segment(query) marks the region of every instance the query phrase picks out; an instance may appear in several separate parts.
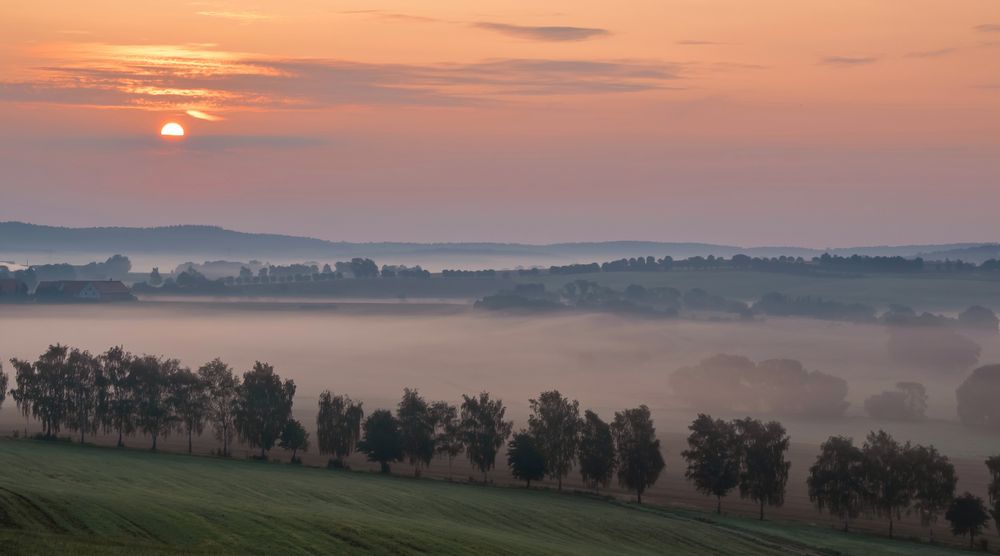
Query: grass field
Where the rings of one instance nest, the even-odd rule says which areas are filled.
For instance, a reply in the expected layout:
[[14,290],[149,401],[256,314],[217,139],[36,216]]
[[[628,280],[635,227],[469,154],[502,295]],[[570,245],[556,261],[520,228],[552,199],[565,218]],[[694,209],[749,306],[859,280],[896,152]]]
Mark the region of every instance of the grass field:
[[279,464],[226,460],[21,440],[0,440],[0,545],[5,553],[264,553],[519,554],[915,554],[947,554],[944,548],[836,531],[826,527],[723,518],[700,512],[637,506],[588,496],[380,476],[362,472],[338,472]]

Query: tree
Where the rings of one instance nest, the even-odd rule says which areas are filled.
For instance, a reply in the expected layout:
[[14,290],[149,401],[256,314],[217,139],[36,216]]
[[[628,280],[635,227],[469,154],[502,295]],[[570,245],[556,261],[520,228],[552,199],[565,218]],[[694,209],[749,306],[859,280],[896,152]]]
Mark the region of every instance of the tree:
[[317,416],[317,438],[320,453],[334,455],[330,462],[333,466],[343,468],[345,465],[343,460],[351,454],[361,437],[361,426],[364,415],[361,402],[354,403],[349,396],[339,395],[335,396],[328,390],[322,393],[319,398],[319,410]]
[[171,386],[175,375],[181,371],[179,362],[175,359],[162,359],[149,355],[145,355],[133,361],[133,369],[136,391],[137,428],[151,437],[153,451],[157,450],[157,442],[159,437],[168,435],[179,421],[173,403]]
[[3,366],[0,362],[0,408],[5,400],[8,390],[9,377],[3,370]]
[[448,458],[449,474],[449,481],[452,476],[452,462],[464,449],[460,420],[458,418],[458,412],[456,407],[443,401],[433,402],[431,410],[435,417],[436,429],[435,444],[437,452],[444,455]]
[[136,358],[119,346],[110,348],[98,358],[102,367],[99,379],[101,380],[99,405],[102,427],[105,432],[115,432],[118,436],[117,447],[124,447],[124,435],[134,433],[136,426],[136,375],[132,372]]
[[893,537],[894,521],[901,518],[902,512],[909,508],[914,494],[913,471],[909,454],[911,448],[909,444],[901,445],[887,433],[881,430],[869,434],[862,448],[863,458],[863,474],[868,505],[877,517],[889,518],[889,538]]
[[540,393],[539,398],[530,400],[532,413],[529,417],[529,431],[534,436],[547,464],[547,475],[557,480],[558,490],[561,490],[562,481],[571,469],[577,453],[580,427],[579,404],[576,400],[570,401],[555,390]]
[[781,506],[784,502],[784,497],[791,463],[785,459],[790,440],[784,427],[777,421],[763,423],[757,420],[747,418],[736,421],[736,431],[740,453],[741,466],[739,484],[741,497],[759,503],[759,519],[764,520],[764,505]]
[[642,494],[656,482],[665,465],[648,407],[642,404],[640,407],[615,413],[615,418],[611,426],[617,453],[619,485],[636,492],[638,504],[642,503]]
[[896,384],[897,391],[885,391],[867,398],[864,403],[865,410],[872,419],[889,420],[914,421],[924,420],[927,403],[926,388],[921,384],[916,382],[900,382]]
[[989,516],[982,499],[966,491],[964,494],[954,499],[944,516],[950,522],[953,535],[958,536],[969,535],[969,549],[974,548],[975,536],[988,527]]
[[975,369],[956,391],[959,419],[966,425],[1000,428],[1000,404],[995,403],[1000,397],[1000,364],[982,366]]
[[68,373],[69,348],[57,344],[50,346],[34,363],[11,358],[11,363],[15,370],[15,376],[18,386],[17,391],[11,394],[19,403],[22,413],[29,415],[42,422],[43,437],[50,439],[57,436],[69,410]]
[[199,367],[198,376],[205,386],[207,395],[207,418],[213,426],[217,438],[222,444],[221,456],[226,457],[230,456],[230,447],[235,428],[235,415],[237,404],[239,383],[231,368],[220,359],[217,358]]
[[86,433],[96,434],[99,425],[98,410],[99,401],[103,397],[100,392],[103,385],[103,381],[100,376],[102,369],[98,359],[92,356],[89,352],[72,349],[69,353],[66,362],[66,378],[68,383],[66,387],[68,391],[67,424],[69,429],[80,432],[80,442],[84,443]]
[[988,497],[991,508],[990,512],[996,525],[998,531],[1000,531],[1000,455],[990,457],[985,461],[991,476],[991,480],[988,487]]
[[600,487],[606,487],[609,483],[616,467],[615,448],[610,425],[604,421],[594,412],[586,410],[580,432],[579,457],[580,470],[583,481],[589,487],[599,492]]
[[840,436],[832,436],[821,445],[820,452],[815,462],[810,468],[807,481],[809,498],[820,511],[827,510],[830,514],[838,517],[844,521],[844,532],[848,530],[850,520],[860,516],[866,498],[864,476],[864,455],[860,449],[854,445],[852,439]]
[[403,396],[397,407],[397,416],[400,426],[403,455],[414,467],[414,475],[419,477],[421,466],[429,465],[435,451],[435,431],[436,425],[431,408],[424,398],[420,396],[416,389],[405,388]]
[[958,315],[959,324],[966,327],[987,331],[996,334],[1000,325],[1000,320],[995,313],[991,309],[974,304]]
[[159,271],[158,267],[154,267],[151,272],[149,278],[149,284],[152,286],[158,286],[162,285],[163,281],[162,277]]
[[504,419],[506,409],[501,399],[491,400],[488,392],[482,392],[476,397],[463,395],[464,400],[461,409],[461,425],[463,440],[469,460],[483,475],[483,483],[487,478],[487,472],[494,467],[497,453],[511,433],[513,423]]
[[687,439],[688,449],[681,453],[688,465],[684,476],[695,485],[696,489],[703,494],[717,497],[717,513],[721,515],[721,499],[739,484],[740,474],[740,454],[735,425],[719,419],[713,419],[705,414],[699,414],[689,427],[691,432]]
[[252,447],[260,449],[260,459],[266,459],[268,450],[272,448],[279,438],[290,416],[296,387],[292,380],[282,381],[271,365],[257,361],[251,370],[244,374],[242,383],[239,387],[235,415],[235,423],[237,432],[242,439]]
[[358,449],[366,454],[369,461],[379,462],[381,473],[390,473],[390,462],[403,461],[402,435],[398,419],[388,410],[381,409],[375,411],[365,419],[362,427],[363,431],[363,438],[358,444]]
[[171,393],[171,403],[176,415],[179,428],[187,436],[188,444],[188,454],[192,453],[194,434],[201,435],[210,412],[210,401],[207,383],[202,379],[200,375],[186,368],[180,370],[171,377],[170,387]]
[[531,480],[539,480],[543,478],[547,470],[546,460],[543,452],[538,444],[537,437],[524,430],[513,435],[508,445],[507,460],[513,476],[518,479],[526,481],[526,488],[530,488]]
[[936,522],[939,515],[948,509],[954,497],[957,480],[955,469],[947,457],[937,451],[933,446],[927,447],[918,444],[909,453],[914,492],[913,497],[913,510],[919,515],[922,525],[929,528],[930,538],[934,538],[932,525]]
[[283,429],[280,437],[279,446],[284,449],[292,451],[291,459],[291,463],[302,463],[297,457],[297,451],[307,451],[309,446],[309,435],[300,422],[294,419],[289,419],[286,423]]

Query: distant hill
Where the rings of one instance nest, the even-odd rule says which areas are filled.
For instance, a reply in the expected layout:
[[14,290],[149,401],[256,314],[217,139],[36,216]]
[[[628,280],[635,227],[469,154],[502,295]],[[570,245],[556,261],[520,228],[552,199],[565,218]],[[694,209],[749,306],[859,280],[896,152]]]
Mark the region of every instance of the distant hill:
[[77,228],[47,226],[18,222],[0,222],[0,258],[26,253],[44,253],[53,258],[63,255],[93,254],[103,256],[119,253],[132,257],[141,256],[146,258],[169,255],[182,260],[211,259],[246,260],[253,259],[291,261],[316,260],[336,260],[360,256],[373,258],[378,262],[419,261],[423,258],[438,261],[475,261],[476,265],[501,264],[565,264],[570,262],[601,261],[624,257],[647,256],[683,258],[700,255],[730,256],[739,253],[755,256],[816,256],[822,253],[914,256],[920,253],[941,252],[988,247],[978,244],[920,245],[841,248],[828,250],[797,247],[744,247],[701,243],[629,241],[562,243],[539,245],[508,243],[419,243],[397,242],[352,243],[286,235],[240,232],[213,226],[188,225],[144,228],[114,227]]
[[994,243],[990,244],[986,244],[967,246],[958,246],[947,249],[940,249],[940,245],[938,250],[928,252],[919,254],[924,258],[930,260],[961,260],[967,262],[981,263],[990,259],[1000,259],[1000,244]]

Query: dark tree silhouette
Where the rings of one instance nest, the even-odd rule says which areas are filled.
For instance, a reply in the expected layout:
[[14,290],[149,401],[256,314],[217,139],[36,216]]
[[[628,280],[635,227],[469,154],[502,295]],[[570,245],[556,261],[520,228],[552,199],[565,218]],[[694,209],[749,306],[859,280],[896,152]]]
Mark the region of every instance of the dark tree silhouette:
[[997,402],[1000,397],[1000,364],[982,366],[975,369],[956,391],[959,419],[966,425],[1000,428],[1000,406]]
[[253,369],[244,374],[237,401],[235,416],[236,429],[240,437],[252,447],[260,448],[260,459],[266,459],[267,453],[278,440],[291,414],[293,399],[296,389],[293,380],[282,381],[271,365],[257,361],[254,365]]
[[301,460],[296,456],[299,451],[307,451],[309,447],[309,435],[300,422],[294,419],[289,419],[286,423],[283,429],[280,437],[279,446],[286,450],[291,450],[291,463],[301,463]]
[[990,482],[988,486],[988,497],[991,508],[990,513],[993,518],[998,531],[1000,531],[1000,455],[989,457],[985,462],[991,476]]
[[166,437],[179,421],[173,402],[171,387],[174,377],[181,369],[179,362],[175,359],[162,359],[149,355],[144,355],[133,362],[132,371],[134,375],[136,391],[137,428],[152,438],[151,450],[157,450],[157,442],[160,437]]
[[463,395],[463,403],[461,407],[461,429],[467,456],[474,467],[482,473],[484,485],[487,479],[487,472],[494,467],[497,453],[511,434],[513,423],[504,419],[506,409],[500,399],[492,400],[487,392],[482,392],[476,397]]
[[989,516],[984,503],[982,499],[966,491],[964,494],[954,499],[944,516],[950,522],[953,535],[958,536],[969,535],[969,549],[974,549],[975,536],[988,527]]
[[889,538],[893,537],[895,521],[901,518],[902,512],[909,508],[914,494],[913,470],[909,453],[912,449],[909,444],[901,445],[887,433],[881,430],[869,434],[862,448],[863,458],[863,474],[867,499],[866,503],[876,516],[889,519]]
[[458,411],[456,407],[443,401],[433,402],[431,410],[434,414],[436,429],[435,444],[437,453],[444,455],[448,458],[449,475],[448,479],[452,479],[452,464],[455,457],[462,453],[464,446],[460,421],[458,417]]
[[44,438],[53,438],[57,436],[69,410],[68,373],[68,362],[69,348],[57,344],[50,346],[34,363],[15,359],[10,360],[15,370],[17,389],[11,394],[18,402],[23,414],[30,415],[41,422]]
[[860,449],[854,445],[850,438],[839,436],[832,436],[821,445],[820,453],[812,466],[807,481],[809,498],[820,511],[826,511],[844,521],[844,531],[848,530],[850,521],[860,515],[866,497],[864,475],[864,455]]
[[695,485],[696,490],[708,496],[715,496],[717,500],[717,513],[721,515],[721,501],[728,493],[739,485],[740,471],[740,449],[734,424],[718,419],[713,419],[705,414],[699,414],[689,427],[691,432],[687,439],[688,449],[681,453],[688,465],[684,476]]
[[137,407],[137,393],[136,376],[133,371],[136,358],[119,346],[110,348],[100,356],[101,372],[99,377],[101,384],[99,390],[100,395],[98,411],[104,432],[117,432],[117,447],[124,447],[124,436],[132,434],[136,429]]
[[421,466],[429,465],[435,452],[435,431],[436,427],[435,416],[426,400],[420,396],[416,389],[405,388],[403,396],[397,407],[397,417],[399,421],[402,441],[402,448],[404,456],[414,468],[415,477],[420,475]]
[[616,465],[614,441],[609,423],[604,422],[594,411],[586,410],[580,432],[579,459],[581,475],[585,484],[599,492],[600,488],[608,485],[613,475]]
[[210,405],[208,386],[198,374],[187,369],[181,369],[171,377],[170,389],[171,403],[176,413],[179,429],[186,435],[189,455],[193,450],[193,436],[202,434],[204,427],[209,415]]
[[740,454],[741,466],[739,484],[741,497],[759,503],[759,519],[763,521],[765,505],[780,506],[784,504],[784,497],[791,463],[785,459],[790,440],[783,425],[775,421],[764,423],[750,418],[746,418],[735,422]]
[[547,470],[546,460],[535,436],[524,430],[515,434],[508,444],[507,461],[513,476],[518,479],[526,481],[526,488],[530,488],[531,480],[539,480],[543,478]]
[[102,368],[98,359],[92,356],[89,352],[72,349],[67,358],[66,377],[68,394],[67,427],[80,433],[80,443],[85,442],[86,433],[96,434],[99,427],[99,403],[102,397],[100,390],[105,382],[101,378]]
[[2,363],[0,363],[0,407],[1,407],[6,398],[8,391],[8,387],[9,379],[8,375],[4,372]]
[[919,516],[923,526],[928,527],[930,539],[934,539],[933,525],[941,514],[948,508],[954,498],[957,480],[955,469],[947,457],[940,453],[932,446],[926,447],[919,444],[909,452],[914,491],[912,509]]
[[642,404],[639,408],[616,412],[614,421],[611,425],[612,433],[615,441],[618,465],[618,476],[620,485],[637,493],[637,503],[642,503],[642,495],[646,489],[655,483],[665,465],[648,407]]
[[347,395],[339,395],[335,396],[328,390],[322,393],[319,398],[319,410],[317,416],[317,440],[320,453],[334,456],[327,465],[330,467],[341,468],[345,467],[344,459],[351,454],[361,437],[361,426],[364,415],[361,402],[355,403]]
[[369,461],[379,462],[381,473],[390,473],[390,462],[403,461],[402,440],[402,435],[399,422],[388,410],[380,409],[375,411],[365,419],[362,427],[363,431],[363,438],[358,444],[358,449],[366,454]]
[[529,400],[532,413],[529,417],[529,431],[535,437],[537,446],[541,451],[547,465],[547,473],[550,478],[556,479],[559,491],[561,490],[562,480],[570,472],[577,453],[580,427],[579,404],[576,400],[570,401],[555,390],[540,393],[539,398]]
[[207,363],[198,369],[198,376],[206,387],[208,400],[207,411],[207,417],[214,428],[216,437],[222,444],[221,456],[226,457],[230,455],[230,447],[235,429],[235,415],[237,404],[239,383],[231,368],[219,358]]

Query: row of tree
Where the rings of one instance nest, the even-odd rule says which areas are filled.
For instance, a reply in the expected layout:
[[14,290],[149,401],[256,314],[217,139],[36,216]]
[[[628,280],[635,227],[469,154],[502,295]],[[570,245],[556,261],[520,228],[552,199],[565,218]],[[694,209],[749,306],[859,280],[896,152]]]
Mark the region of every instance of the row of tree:
[[194,371],[182,366],[178,360],[146,355],[134,355],[117,346],[99,355],[61,345],[52,345],[34,361],[11,359],[16,385],[9,393],[25,418],[33,417],[42,424],[42,437],[54,439],[64,428],[78,433],[81,442],[98,431],[118,435],[118,446],[123,446],[125,437],[138,432],[148,435],[155,451],[159,439],[177,431],[186,435],[190,452],[193,436],[202,434],[206,425],[211,424],[221,442],[221,453],[228,456],[235,437],[261,451],[261,457],[286,435],[290,423],[302,427],[290,419],[295,386],[292,380],[282,381],[269,364],[258,362],[239,380],[228,365],[217,358]]
[[[408,461],[417,476],[439,454],[451,461],[464,452],[485,483],[505,442],[511,475],[527,483],[549,477],[561,491],[563,479],[577,466],[585,485],[596,490],[607,486],[617,471],[618,484],[635,493],[640,504],[645,491],[656,482],[665,465],[649,409],[644,406],[617,412],[610,424],[588,409],[581,418],[579,403],[552,389],[531,400],[527,427],[515,433],[503,402],[486,392],[464,396],[459,407],[444,401],[429,402],[414,389],[406,388],[394,412],[379,408],[366,417],[361,403],[326,390],[319,396],[316,431],[319,452],[330,456],[329,467],[345,467],[345,459],[357,449],[388,474],[391,463]],[[292,463],[310,446],[308,431],[291,417],[295,382],[281,379],[270,364],[258,362],[239,379],[228,365],[216,359],[191,372],[175,359],[133,355],[118,346],[96,356],[84,351],[54,344],[34,362],[12,359],[16,387],[9,391],[22,414],[41,421],[44,437],[54,437],[64,428],[79,432],[81,441],[99,431],[117,434],[119,447],[126,436],[138,431],[150,436],[155,451],[158,439],[178,430],[186,435],[190,452],[193,438],[211,424],[221,444],[220,455],[229,456],[234,438],[258,450],[261,459],[276,445],[291,452]],[[809,497],[817,506],[844,521],[844,529],[863,512],[889,520],[889,537],[902,514],[916,514],[928,529],[944,514],[955,535],[968,535],[972,544],[992,516],[1000,530],[1000,455],[986,461],[992,477],[988,492],[989,510],[983,500],[970,493],[956,496],[957,473],[949,459],[931,446],[901,444],[883,431],[870,433],[860,448],[851,439],[835,435],[822,444],[807,481]],[[779,421],[764,422],[749,418],[727,421],[700,414],[692,423],[683,456],[687,465],[685,476],[699,492],[715,497],[717,511],[721,513],[723,499],[737,488],[741,497],[757,503],[761,520],[766,506],[783,505],[791,465],[786,457],[790,438]],[[8,376],[0,369],[0,404],[8,392]]]
[[988,491],[989,510],[981,497],[968,492],[956,497],[957,475],[953,463],[932,446],[901,444],[884,431],[870,432],[861,448],[856,446],[852,439],[840,436],[831,437],[822,444],[816,461],[810,468],[807,481],[809,496],[821,511],[826,511],[844,521],[845,532],[851,520],[866,512],[889,521],[889,537],[893,536],[894,523],[905,514],[916,514],[933,539],[933,526],[942,514],[949,521],[953,535],[968,535],[972,548],[976,536],[986,528],[991,515],[1000,531],[1000,456],[991,457],[985,462],[992,476]]
[[[309,435],[301,423],[291,417],[296,384],[280,378],[270,364],[258,362],[239,379],[228,365],[217,358],[192,372],[177,360],[147,355],[134,355],[117,346],[95,356],[86,351],[54,344],[34,361],[12,359],[16,387],[9,391],[23,416],[40,421],[44,438],[55,438],[64,428],[78,433],[81,442],[100,431],[118,436],[118,446],[124,446],[125,437],[140,432],[150,437],[153,451],[161,438],[176,432],[186,435],[189,453],[194,439],[211,425],[221,445],[218,453],[227,457],[236,438],[259,451],[262,460],[275,445],[290,450],[295,463],[299,452],[310,448]],[[486,392],[464,398],[459,408],[444,401],[428,402],[415,390],[407,389],[394,412],[380,408],[366,417],[361,403],[326,390],[319,396],[316,430],[319,453],[330,454],[330,467],[344,467],[344,459],[357,449],[388,473],[392,462],[409,461],[418,476],[437,453],[448,457],[449,464],[464,451],[473,466],[486,477],[512,433],[513,422],[505,419],[506,406]],[[527,429],[518,432],[508,446],[508,461],[515,476],[528,482],[547,476],[561,484],[578,460],[584,480],[595,488],[606,486],[617,469],[620,485],[636,492],[640,502],[643,492],[655,482],[664,464],[648,407],[642,406],[616,413],[613,423],[606,423],[590,410],[581,419],[578,401],[570,401],[555,390],[531,400],[532,413]],[[8,378],[0,369],[0,404],[6,395]]]
[[656,482],[664,464],[649,409],[645,406],[618,412],[611,423],[604,422],[597,414],[588,410],[581,419],[578,401],[571,401],[556,391],[543,392],[537,399],[530,400],[532,411],[527,428],[513,434],[513,422],[505,419],[506,409],[501,400],[494,399],[486,392],[473,396],[466,395],[458,408],[444,401],[428,402],[415,390],[407,388],[394,413],[381,408],[364,417],[362,405],[345,396],[326,391],[320,396],[317,426],[320,452],[331,456],[329,467],[343,467],[345,458],[356,448],[388,473],[393,462],[408,461],[418,476],[436,454],[447,456],[450,470],[453,459],[464,452],[475,469],[482,473],[484,483],[506,441],[507,462],[514,477],[525,481],[530,488],[531,481],[549,477],[561,488],[563,480],[578,462],[583,481],[595,490],[607,485],[617,469],[620,485],[635,492],[639,501],[647,488]]

